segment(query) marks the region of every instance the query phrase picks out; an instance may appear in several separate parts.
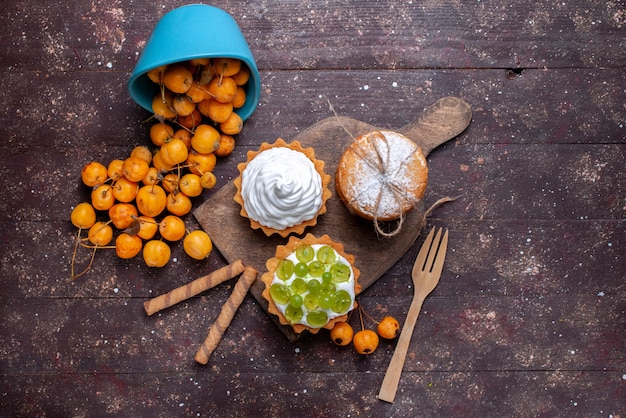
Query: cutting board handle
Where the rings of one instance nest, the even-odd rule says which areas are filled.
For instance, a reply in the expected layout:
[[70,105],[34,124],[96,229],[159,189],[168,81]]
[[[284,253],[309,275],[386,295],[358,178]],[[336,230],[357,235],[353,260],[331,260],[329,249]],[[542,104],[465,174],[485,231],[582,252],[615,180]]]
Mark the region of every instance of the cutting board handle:
[[411,122],[400,129],[399,132],[411,139],[420,145],[425,156],[427,156],[433,149],[458,135],[465,130],[471,121],[472,115],[472,110],[468,103],[456,97],[451,96],[442,98],[422,111],[422,113]]

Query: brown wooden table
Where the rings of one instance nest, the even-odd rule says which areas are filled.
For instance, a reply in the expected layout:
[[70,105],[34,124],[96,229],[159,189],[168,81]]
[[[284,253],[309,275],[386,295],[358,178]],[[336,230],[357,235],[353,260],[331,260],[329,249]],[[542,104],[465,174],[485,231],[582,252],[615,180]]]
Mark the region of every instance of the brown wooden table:
[[[411,344],[396,401],[391,405],[375,398],[395,344],[385,341],[367,358],[331,343],[326,332],[290,342],[249,294],[206,367],[194,363],[193,356],[235,283],[226,283],[150,318],[143,311],[143,302],[225,265],[225,259],[215,250],[205,262],[192,262],[177,245],[166,269],[147,269],[140,258],[123,262],[111,250],[98,252],[90,272],[72,284],[67,282],[76,229],[69,222],[70,210],[90,193],[80,182],[80,169],[88,160],[108,161],[126,155],[135,145],[148,144],[148,113],[130,100],[125,83],[158,17],[185,2],[100,0],[91,2],[3,2],[0,17],[2,131],[0,209],[1,236],[0,347],[0,417],[115,416],[326,417],[505,416],[626,416],[626,164],[626,3],[619,1],[582,0],[537,2],[473,1],[224,1],[217,4],[232,14],[241,26],[262,73],[261,104],[238,137],[235,153],[217,163],[218,186],[195,200],[197,206],[237,174],[236,164],[263,141],[292,137],[331,113],[328,99],[338,114],[390,129],[405,125],[424,107],[447,95],[458,96],[472,105],[474,119],[465,133],[429,154],[430,177],[426,206],[442,196],[464,196],[435,210],[427,225],[450,229],[450,249],[440,284],[426,301]],[[412,294],[409,272],[423,236],[359,301],[372,316],[395,315],[402,323]],[[186,218],[189,228],[199,227],[192,215]]]

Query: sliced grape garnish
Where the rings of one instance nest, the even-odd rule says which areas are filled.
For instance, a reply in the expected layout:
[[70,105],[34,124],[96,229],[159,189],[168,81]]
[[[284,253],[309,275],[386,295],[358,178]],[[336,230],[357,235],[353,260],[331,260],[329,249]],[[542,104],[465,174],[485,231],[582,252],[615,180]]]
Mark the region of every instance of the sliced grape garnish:
[[319,245],[300,244],[292,254],[287,258],[280,260],[277,265],[275,275],[279,280],[270,286],[270,295],[275,302],[279,304],[285,318],[292,324],[305,324],[314,328],[319,328],[328,323],[329,319],[342,315],[349,311],[354,303],[351,296],[350,292],[340,288],[339,284],[349,281],[352,276],[352,267],[329,245]]
[[293,307],[292,305],[288,305],[285,311],[285,317],[288,321],[292,323],[296,323],[301,321],[303,317],[303,311],[301,307]]
[[325,264],[329,264],[335,261],[336,257],[335,251],[332,247],[328,245],[324,245],[319,248],[317,252],[317,259],[321,262]]
[[308,323],[312,326],[316,328],[325,325],[328,321],[328,315],[323,311],[315,310],[308,313],[306,318]]
[[300,308],[303,304],[303,297],[299,294],[292,294],[289,298],[289,306],[291,306],[295,308]]
[[325,293],[321,293],[319,297],[319,307],[323,309],[330,309],[333,304],[333,299],[332,294]]
[[314,260],[308,265],[309,271],[310,276],[315,277],[321,277],[322,275],[325,271],[325,267],[323,263],[317,260]]
[[296,256],[299,261],[306,263],[310,262],[314,258],[315,254],[315,251],[312,246],[303,244],[303,245],[298,246],[296,250]]
[[293,273],[294,265],[293,261],[287,259],[283,259],[279,261],[276,270],[276,274],[280,280],[287,280],[291,277]]
[[331,309],[335,312],[342,314],[348,311],[352,304],[351,296],[347,291],[342,289],[336,292],[332,297]]
[[319,280],[315,279],[310,279],[307,283],[307,287],[310,293],[318,293],[321,287],[321,283]]
[[335,262],[330,268],[329,272],[332,274],[332,283],[338,283],[345,282],[349,280],[351,271],[349,266],[340,262]]
[[290,286],[291,289],[293,294],[296,294],[301,295],[303,294],[308,290],[307,283],[304,279],[300,278],[295,278],[292,282]]
[[306,309],[310,311],[313,310],[317,309],[319,306],[319,300],[320,298],[318,294],[308,292],[304,297],[304,301],[303,303]]
[[308,265],[304,262],[298,262],[294,267],[294,273],[295,273],[297,277],[305,277],[308,275],[309,269]]
[[335,293],[336,289],[335,285],[329,282],[330,283],[322,283],[321,288],[320,286],[319,293],[322,294],[327,294],[331,295]]
[[289,301],[290,293],[288,287],[280,283],[275,283],[270,286],[270,294],[275,303],[281,304],[285,304]]

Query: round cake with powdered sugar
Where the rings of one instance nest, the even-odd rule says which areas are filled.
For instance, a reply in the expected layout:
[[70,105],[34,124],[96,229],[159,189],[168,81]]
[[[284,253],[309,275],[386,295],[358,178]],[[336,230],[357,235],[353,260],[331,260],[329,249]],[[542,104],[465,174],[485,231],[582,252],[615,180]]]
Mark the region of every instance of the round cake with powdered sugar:
[[381,130],[367,133],[356,138],[346,149],[340,159],[336,174],[336,187],[338,195],[351,213],[375,221],[390,221],[400,218],[416,206],[425,193],[428,177],[428,169],[426,160],[421,148],[408,138],[394,131]]

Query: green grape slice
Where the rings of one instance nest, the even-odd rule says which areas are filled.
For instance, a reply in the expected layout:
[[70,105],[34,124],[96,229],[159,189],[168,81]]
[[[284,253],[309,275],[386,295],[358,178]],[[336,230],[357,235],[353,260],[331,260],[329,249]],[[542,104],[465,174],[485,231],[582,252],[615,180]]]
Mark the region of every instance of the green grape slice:
[[317,310],[315,310],[308,313],[306,318],[308,323],[313,327],[317,328],[322,326],[326,324],[328,321],[328,316],[326,312]]
[[319,296],[319,307],[322,309],[328,309],[332,307],[333,303],[333,299],[332,294],[326,293],[321,293]]
[[288,287],[280,283],[275,283],[270,286],[270,294],[275,303],[281,304],[285,304],[289,301],[290,293]]
[[304,279],[300,278],[295,278],[291,283],[290,288],[292,292],[292,294],[296,294],[301,295],[308,291],[307,290],[308,288],[307,283]]
[[305,277],[309,274],[309,269],[308,265],[304,262],[298,262],[294,267],[294,273],[295,273],[297,277]]
[[313,279],[308,280],[307,285],[309,292],[314,293],[318,293],[321,288],[322,285],[320,281],[316,279],[313,278]]
[[318,294],[309,292],[304,296],[304,300],[303,303],[305,308],[310,311],[317,309],[319,306],[319,301],[320,297]]
[[332,297],[331,309],[335,312],[341,314],[345,313],[349,310],[352,304],[350,293],[343,289],[336,292]]
[[298,308],[302,307],[303,303],[303,299],[302,295],[296,294],[292,294],[289,298],[289,306],[293,307],[294,308]]
[[304,315],[303,311],[301,307],[293,307],[292,305],[288,305],[285,311],[285,317],[289,322],[293,323],[297,323],[301,321]]
[[322,294],[326,294],[331,295],[335,293],[336,289],[335,285],[331,283],[322,283],[321,288],[320,286],[319,293]]
[[318,249],[317,254],[316,256],[319,261],[325,264],[329,264],[335,261],[336,257],[336,255],[335,251],[331,246],[327,245],[323,245]]
[[336,284],[336,283],[340,283],[348,281],[350,277],[351,271],[349,266],[338,261],[331,265],[329,272],[332,274],[332,282]]
[[288,259],[283,259],[279,261],[276,270],[276,274],[279,279],[283,280],[287,280],[292,276],[294,268],[294,262]]
[[315,253],[315,251],[313,247],[309,245],[301,244],[303,245],[298,246],[296,250],[296,258],[301,262],[307,263],[314,259]]
[[308,266],[309,271],[309,275],[312,277],[321,277],[322,275],[325,271],[325,267],[323,263],[317,260],[313,260]]
[[328,272],[324,272],[322,275],[322,283],[327,284],[331,283],[332,281],[332,273]]

